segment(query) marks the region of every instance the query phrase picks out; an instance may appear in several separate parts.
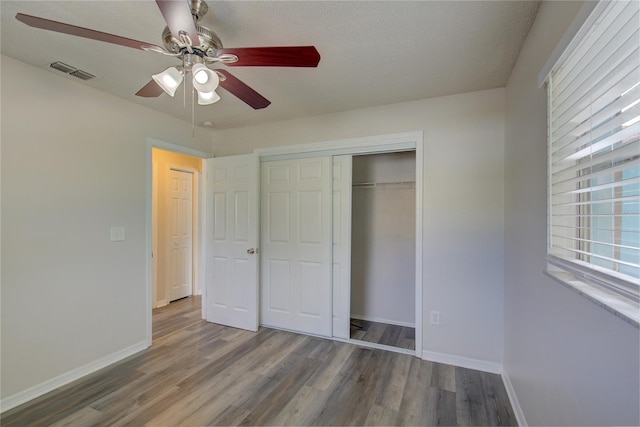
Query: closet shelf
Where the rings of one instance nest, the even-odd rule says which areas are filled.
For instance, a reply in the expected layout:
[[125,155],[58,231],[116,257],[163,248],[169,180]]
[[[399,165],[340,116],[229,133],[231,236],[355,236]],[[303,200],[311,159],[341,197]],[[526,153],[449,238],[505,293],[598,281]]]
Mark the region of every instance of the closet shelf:
[[358,188],[370,188],[392,186],[411,185],[415,185],[415,181],[400,181],[396,182],[373,182],[353,183],[351,187]]

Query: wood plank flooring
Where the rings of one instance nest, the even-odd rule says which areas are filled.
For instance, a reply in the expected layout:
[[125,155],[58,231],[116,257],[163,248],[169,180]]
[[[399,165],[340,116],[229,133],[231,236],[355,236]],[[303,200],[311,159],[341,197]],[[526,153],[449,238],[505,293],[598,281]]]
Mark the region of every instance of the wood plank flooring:
[[203,321],[201,317],[201,303],[202,297],[198,295],[180,299],[160,308],[153,309],[152,313],[152,341],[169,335],[190,326]]
[[3,414],[0,420],[1,426],[169,426],[244,425],[515,425],[516,421],[500,376],[421,360],[410,355],[359,347],[355,345],[265,328],[254,333],[200,321],[186,328],[157,339],[149,349]]
[[[415,350],[415,329],[410,327],[406,327],[356,319],[351,319],[350,338],[357,340],[381,344],[406,349]],[[353,325],[359,325],[361,329],[355,326]]]

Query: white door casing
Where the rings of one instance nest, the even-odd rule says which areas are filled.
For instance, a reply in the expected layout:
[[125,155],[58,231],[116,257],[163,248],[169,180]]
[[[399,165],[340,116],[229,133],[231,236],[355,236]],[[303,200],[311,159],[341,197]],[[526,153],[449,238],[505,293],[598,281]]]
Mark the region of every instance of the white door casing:
[[193,213],[193,173],[170,169],[169,174],[168,203],[169,246],[168,251],[167,273],[166,277],[169,282],[169,302],[177,299],[192,295],[193,291],[193,229],[192,225]]
[[207,159],[206,229],[207,254],[206,259],[206,317],[207,321],[253,331],[258,329],[258,206],[258,157],[253,154]]
[[[157,148],[204,159],[210,157],[210,153],[152,138],[146,138],[146,167],[145,228],[145,305],[144,309],[145,325],[145,341],[147,346],[152,345],[152,310],[155,304],[153,294],[153,279],[156,273],[153,269],[153,260],[152,256],[154,240],[157,241],[153,231],[154,222],[153,217],[154,191],[153,176],[153,149]],[[196,183],[194,193],[195,202],[194,207],[195,212],[194,219],[194,268],[199,270],[198,274],[194,274],[194,281],[202,281],[205,276],[199,272],[205,267],[201,261],[204,251],[204,238],[202,222],[204,217],[201,213],[204,208],[204,193],[205,185],[200,185],[199,174],[193,170]],[[200,283],[194,283],[196,288],[201,288]],[[160,202],[164,204],[164,199]],[[160,175],[160,169],[157,174]]]
[[152,236],[151,245],[152,291],[152,308],[158,308],[158,297],[157,293],[158,287],[158,227],[158,206],[159,202],[158,197],[158,164],[157,160],[152,160],[152,198],[151,215]]
[[310,158],[264,162],[261,167],[262,239],[261,266],[261,323],[268,326],[324,336],[332,336],[332,242],[331,238],[332,196],[332,157],[326,156]]
[[333,336],[338,338],[349,339],[350,335],[351,261],[351,212],[352,190],[352,155],[333,156],[333,278]]

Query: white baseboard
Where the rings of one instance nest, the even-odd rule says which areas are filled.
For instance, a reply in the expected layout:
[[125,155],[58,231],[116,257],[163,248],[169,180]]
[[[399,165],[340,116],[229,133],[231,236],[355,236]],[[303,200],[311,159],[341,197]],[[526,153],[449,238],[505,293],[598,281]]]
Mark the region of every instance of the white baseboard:
[[415,328],[415,323],[405,322],[375,317],[353,314],[349,316],[354,319],[382,323],[399,326]]
[[53,378],[8,397],[4,399],[0,400],[0,413],[4,412],[45,394],[108,366],[124,359],[149,347],[146,340],[126,348],[94,361]]
[[503,382],[506,390],[513,410],[516,417],[517,422],[520,427],[527,427],[528,425],[524,415],[515,391],[509,377],[507,372],[503,370],[502,375]]
[[434,362],[452,365],[470,369],[478,370],[491,373],[502,374],[502,365],[498,363],[452,355],[448,354],[429,351],[423,349],[422,354],[422,359]]

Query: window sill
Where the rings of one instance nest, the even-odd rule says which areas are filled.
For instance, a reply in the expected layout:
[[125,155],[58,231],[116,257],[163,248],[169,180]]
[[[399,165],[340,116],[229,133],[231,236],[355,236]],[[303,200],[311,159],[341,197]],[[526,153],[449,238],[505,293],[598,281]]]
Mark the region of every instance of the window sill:
[[640,304],[627,298],[625,298],[609,290],[595,284],[587,283],[573,274],[563,271],[555,271],[545,270],[545,274],[552,278],[564,286],[576,292],[621,319],[633,326],[640,329]]

